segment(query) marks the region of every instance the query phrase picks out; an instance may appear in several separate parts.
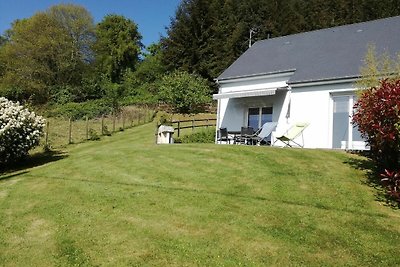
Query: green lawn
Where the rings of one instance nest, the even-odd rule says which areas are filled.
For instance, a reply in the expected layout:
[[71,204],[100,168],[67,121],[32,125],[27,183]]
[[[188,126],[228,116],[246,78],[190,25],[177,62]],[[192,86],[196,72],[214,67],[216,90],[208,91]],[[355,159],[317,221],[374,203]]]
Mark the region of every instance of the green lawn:
[[261,266],[297,266],[400,266],[398,247],[400,243],[400,211],[391,208],[376,200],[376,190],[366,184],[366,171],[361,168],[366,163],[364,158],[335,151],[216,145],[210,144],[154,145],[154,124],[148,124],[124,131],[96,142],[88,142],[69,146],[64,154],[55,155],[45,163],[46,158],[36,158],[38,166],[0,176],[0,266]]

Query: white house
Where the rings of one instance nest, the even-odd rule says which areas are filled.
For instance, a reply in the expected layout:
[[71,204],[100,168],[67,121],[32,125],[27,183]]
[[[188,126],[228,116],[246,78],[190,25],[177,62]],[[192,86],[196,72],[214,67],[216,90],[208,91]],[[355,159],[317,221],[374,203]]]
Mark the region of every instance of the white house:
[[[351,115],[353,111],[353,104],[356,99],[356,89],[354,83],[359,77],[360,68],[364,63],[364,59],[369,45],[374,45],[377,54],[386,53],[394,57],[400,52],[400,16],[389,18],[280,37],[257,42],[240,57],[215,80],[219,86],[219,92],[213,96],[218,102],[217,129],[226,128],[230,131],[240,131],[242,126],[251,126],[257,129],[266,122],[273,121],[279,123],[276,129],[272,134],[272,142],[292,125],[297,122],[308,122],[309,126],[303,131],[304,147],[313,148],[366,149],[366,144],[361,138],[357,130],[351,123]],[[282,145],[278,141],[274,145]]]

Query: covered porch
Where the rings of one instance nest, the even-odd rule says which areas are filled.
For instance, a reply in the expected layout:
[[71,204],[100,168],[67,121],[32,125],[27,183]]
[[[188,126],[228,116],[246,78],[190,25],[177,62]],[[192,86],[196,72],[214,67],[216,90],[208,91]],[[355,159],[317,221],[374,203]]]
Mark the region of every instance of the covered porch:
[[243,138],[243,128],[248,128],[247,134],[257,133],[265,123],[275,122],[276,128],[264,141],[267,143],[274,143],[274,136],[276,131],[283,131],[287,128],[290,115],[290,91],[288,87],[281,87],[275,88],[241,91],[215,94],[213,98],[218,100],[217,133],[217,137],[216,141],[218,144],[218,140],[219,129],[226,129],[230,140],[226,140],[219,143],[227,143],[254,144],[255,142],[246,141]]

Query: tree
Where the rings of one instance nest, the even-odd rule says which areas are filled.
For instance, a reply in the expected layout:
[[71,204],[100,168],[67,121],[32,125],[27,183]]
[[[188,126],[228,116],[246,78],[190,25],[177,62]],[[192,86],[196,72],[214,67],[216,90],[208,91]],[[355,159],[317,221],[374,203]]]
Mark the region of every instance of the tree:
[[136,101],[149,102],[157,102],[158,84],[160,80],[166,72],[166,67],[162,64],[161,60],[162,56],[162,52],[160,44],[151,44],[147,49],[147,53],[143,53],[143,58],[138,65],[136,70],[134,71],[129,70],[125,72],[122,81],[123,86],[127,96],[132,98]]
[[96,27],[96,42],[94,45],[95,56],[97,69],[99,73],[109,76],[112,82],[120,82],[124,74],[128,69],[135,70],[138,62],[141,48],[142,48],[141,37],[136,24],[131,20],[119,15],[107,15]]
[[360,79],[356,83],[357,87],[361,89],[374,87],[378,87],[382,79],[396,80],[400,78],[400,52],[397,57],[397,60],[392,58],[386,53],[380,54],[382,55],[377,55],[375,46],[371,43],[368,47],[363,66],[360,69]]
[[4,36],[0,35],[0,47],[6,44],[7,40],[8,39]]
[[201,110],[202,105],[210,102],[210,88],[207,80],[197,75],[192,75],[186,72],[180,71],[176,71],[172,73],[164,76],[160,83],[160,99],[173,106],[178,112],[185,113],[196,112]]
[[68,61],[71,49],[70,43],[67,37],[61,28],[57,26],[57,22],[53,19],[43,13],[39,13],[30,18],[14,22],[10,41],[3,48],[2,58],[6,68],[2,81],[2,87],[6,89],[11,88],[11,90],[22,90],[23,98],[29,98],[36,102],[45,102],[48,98],[48,90],[50,86],[59,83],[64,83],[71,79],[71,73],[70,65]]
[[66,32],[70,36],[73,46],[74,50],[71,56],[71,60],[77,64],[87,63],[93,61],[93,53],[91,49],[95,39],[95,34],[94,30],[95,28],[92,16],[84,7],[76,5],[70,4],[58,4],[60,5],[53,6],[46,12],[49,16],[56,20],[58,23]]
[[54,6],[48,12],[40,12],[27,19],[15,21],[8,32],[9,40],[2,48],[1,61],[5,67],[1,86],[3,91],[20,100],[30,99],[36,103],[46,102],[50,97],[50,88],[55,87],[60,88],[80,86],[82,78],[87,67],[87,54],[91,52],[85,50],[90,43],[92,34],[90,29],[93,29],[93,23],[89,14],[81,7],[69,5]]

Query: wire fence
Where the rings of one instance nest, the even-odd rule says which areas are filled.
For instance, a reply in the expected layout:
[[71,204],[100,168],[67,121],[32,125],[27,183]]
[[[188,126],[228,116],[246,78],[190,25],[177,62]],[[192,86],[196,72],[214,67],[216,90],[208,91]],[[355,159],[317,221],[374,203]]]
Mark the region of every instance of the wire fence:
[[123,131],[129,128],[147,123],[153,120],[155,113],[155,109],[150,107],[128,107],[119,113],[115,114],[106,115],[99,118],[91,119],[86,118],[78,120],[73,120],[70,118],[48,118],[46,123],[45,134],[41,141],[42,146],[46,148],[55,148],[64,147],[69,144],[78,143],[89,140],[97,140],[101,138],[101,136],[109,136],[116,132]]

